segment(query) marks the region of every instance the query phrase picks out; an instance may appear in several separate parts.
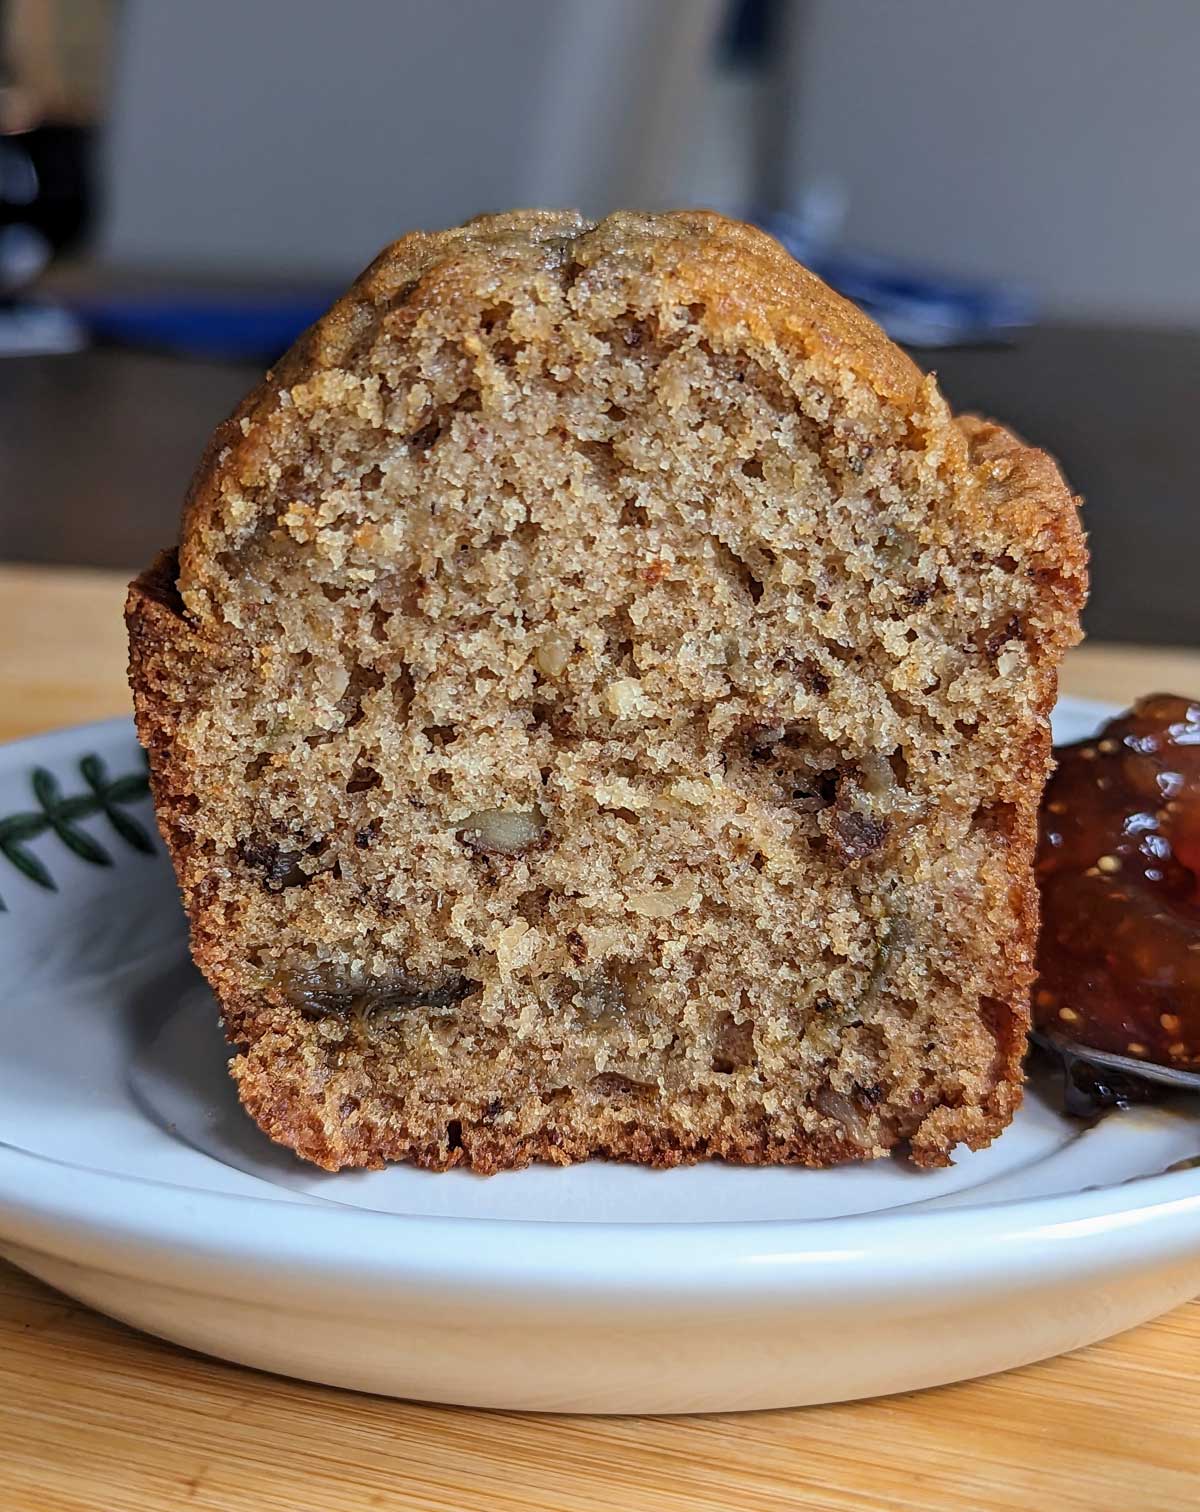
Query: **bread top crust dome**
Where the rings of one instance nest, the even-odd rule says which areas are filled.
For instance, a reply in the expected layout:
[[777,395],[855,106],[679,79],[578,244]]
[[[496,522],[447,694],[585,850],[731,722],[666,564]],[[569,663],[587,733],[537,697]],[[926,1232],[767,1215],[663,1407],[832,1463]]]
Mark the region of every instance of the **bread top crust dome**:
[[794,392],[818,382],[836,398],[839,426],[865,436],[884,430],[888,443],[904,448],[985,523],[1027,541],[1059,583],[1061,606],[1076,612],[1086,596],[1086,549],[1074,499],[1049,456],[1014,444],[1003,428],[971,417],[953,418],[932,376],[923,374],[877,325],[759,230],[710,211],[618,212],[596,223],[572,211],[521,210],[481,217],[447,231],[408,233],[383,251],[320,320],[299,340],[213,435],[188,490],[181,531],[179,589],[188,614],[198,629],[222,623],[217,557],[245,538],[281,480],[271,472],[270,447],[288,421],[292,389],[329,373],[378,371],[380,347],[400,348],[420,332],[460,326],[462,305],[553,281],[571,297],[577,282],[594,298],[612,288],[614,310],[635,302],[649,315],[685,310],[716,351],[734,353],[749,349]]

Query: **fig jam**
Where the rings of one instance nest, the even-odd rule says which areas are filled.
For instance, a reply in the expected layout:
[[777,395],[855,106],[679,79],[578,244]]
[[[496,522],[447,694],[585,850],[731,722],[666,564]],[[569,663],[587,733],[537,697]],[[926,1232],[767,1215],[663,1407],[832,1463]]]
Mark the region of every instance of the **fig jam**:
[[1041,895],[1042,920],[1033,1003],[1035,1028],[1041,1036],[1075,1051],[1092,1049],[1184,1071],[1200,1071],[1200,701],[1158,693],[1143,699],[1092,738],[1056,749],[1057,768],[1046,789],[1041,811],[1037,871]]

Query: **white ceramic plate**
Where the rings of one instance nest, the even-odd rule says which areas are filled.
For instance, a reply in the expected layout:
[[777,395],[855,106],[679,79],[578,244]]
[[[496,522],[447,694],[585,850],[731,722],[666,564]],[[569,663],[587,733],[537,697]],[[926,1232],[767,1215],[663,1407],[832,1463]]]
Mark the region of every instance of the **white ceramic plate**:
[[[214,1003],[188,961],[181,910],[144,791],[144,767],[129,724],[120,721],[56,733],[0,749],[0,1035],[0,1253],[66,1292],[139,1327],[203,1351],[279,1372],[396,1395],[500,1407],[621,1412],[727,1410],[829,1401],[920,1387],[995,1371],[1071,1349],[1137,1323],[1200,1291],[1200,1101],[1111,1116],[1092,1129],[1066,1120],[1037,1088],[1002,1139],[942,1172],[916,1173],[898,1160],[823,1172],[708,1165],[660,1173],[598,1162],[483,1178],[408,1170],[327,1176],[269,1144],[240,1112],[227,1076]],[[1087,734],[1105,710],[1064,701],[1057,714],[1060,739]]]

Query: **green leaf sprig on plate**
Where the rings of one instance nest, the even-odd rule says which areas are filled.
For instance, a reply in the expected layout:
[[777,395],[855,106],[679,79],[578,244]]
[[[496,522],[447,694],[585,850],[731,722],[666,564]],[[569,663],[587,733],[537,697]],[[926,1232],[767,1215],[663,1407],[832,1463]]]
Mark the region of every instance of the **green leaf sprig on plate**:
[[[111,778],[103,760],[93,753],[79,759],[79,771],[87,790],[67,797],[58,778],[45,767],[35,767],[29,776],[37,809],[12,814],[0,820],[0,853],[30,881],[47,890],[57,891],[57,885],[44,859],[30,848],[30,843],[49,832],[81,859],[98,866],[112,866],[112,855],[79,821],[102,814],[118,837],[134,850],[150,856],[156,850],[150,832],[124,808],[147,797],[150,789],[146,770]],[[7,908],[0,897],[0,912]]]

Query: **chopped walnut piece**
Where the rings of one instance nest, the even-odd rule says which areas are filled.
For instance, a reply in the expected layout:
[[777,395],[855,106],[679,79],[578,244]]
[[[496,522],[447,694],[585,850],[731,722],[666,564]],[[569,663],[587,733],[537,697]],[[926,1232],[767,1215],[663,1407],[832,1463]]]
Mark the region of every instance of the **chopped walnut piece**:
[[568,664],[575,649],[574,640],[559,632],[550,632],[543,637],[534,654],[534,661],[538,671],[547,677],[556,678],[560,676]]
[[651,706],[639,678],[622,678],[611,683],[605,691],[605,701],[611,713],[618,719],[633,718],[649,712]]
[[668,918],[687,906],[700,895],[700,888],[694,877],[689,874],[682,877],[670,888],[656,891],[633,893],[626,898],[626,906],[629,911],[648,918]]
[[817,1090],[812,1100],[820,1112],[840,1125],[848,1138],[856,1145],[865,1150],[869,1149],[873,1142],[860,1108],[850,1097],[830,1085]]
[[517,811],[495,809],[475,812],[458,822],[455,827],[461,841],[470,848],[477,851],[507,855],[517,855],[533,849],[543,843],[547,836],[544,817],[539,810]]

